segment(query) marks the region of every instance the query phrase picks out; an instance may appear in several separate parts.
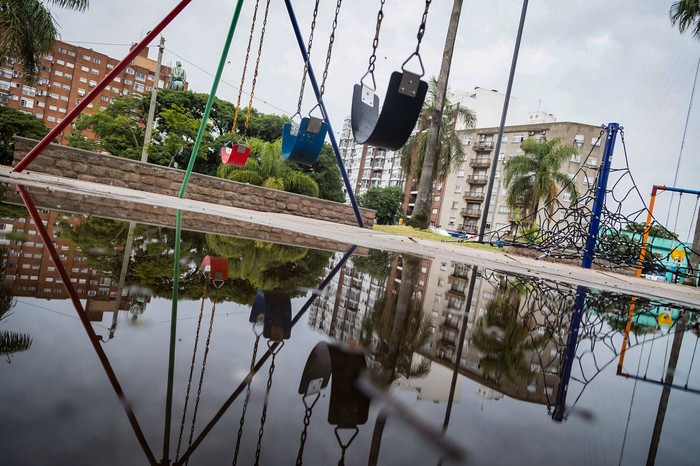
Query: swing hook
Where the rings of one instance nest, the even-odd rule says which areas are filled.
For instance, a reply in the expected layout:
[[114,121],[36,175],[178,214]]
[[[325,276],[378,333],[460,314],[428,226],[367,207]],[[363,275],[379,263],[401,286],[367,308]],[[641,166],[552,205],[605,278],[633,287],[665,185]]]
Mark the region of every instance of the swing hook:
[[[403,72],[407,72],[406,67],[406,65],[414,56],[418,58],[418,62],[420,66],[421,73],[416,76],[420,77],[424,77],[425,71],[423,64],[422,59],[419,53],[417,51],[413,53],[403,62],[401,68]],[[411,73],[409,70],[408,72]]]
[[[362,77],[360,80],[360,84],[364,87],[370,89],[374,92],[376,91],[376,83],[375,79],[374,74],[373,72],[368,70]],[[364,79],[368,76],[369,74],[372,80],[372,86],[371,88],[364,83]]]

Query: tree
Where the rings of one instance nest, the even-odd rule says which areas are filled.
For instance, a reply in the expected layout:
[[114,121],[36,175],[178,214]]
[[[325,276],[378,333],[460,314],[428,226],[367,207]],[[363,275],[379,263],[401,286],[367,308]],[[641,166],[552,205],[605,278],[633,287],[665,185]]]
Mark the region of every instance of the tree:
[[318,197],[335,202],[344,203],[346,197],[343,188],[343,183],[333,149],[330,145],[324,144],[318,159],[312,166],[303,165],[294,163],[288,163],[293,170],[301,171],[311,177],[318,185],[319,189],[319,193]]
[[17,60],[24,71],[24,80],[31,83],[36,79],[42,54],[52,52],[57,34],[57,25],[45,4],[53,5],[64,8],[80,11],[84,11],[88,6],[90,0],[0,0],[0,58]]
[[[424,118],[428,118],[429,124],[421,128],[427,131],[422,168],[421,177],[413,176],[419,180],[416,201],[410,221],[411,225],[424,229],[429,227],[431,203],[430,195],[432,191],[435,178],[435,170],[439,160],[451,152],[444,147],[443,141],[449,139],[447,133],[454,130],[454,125],[456,118],[445,128],[445,111],[448,115],[450,107],[447,103],[447,88],[454,47],[463,0],[454,0],[449,20],[438,79],[428,101],[429,108],[424,110]],[[468,123],[474,123],[473,114],[471,119],[465,118],[468,127],[473,127]],[[461,144],[459,140],[455,148],[459,148]]]
[[46,135],[48,131],[43,122],[31,115],[28,115],[8,107],[0,107],[0,162],[4,164],[11,164],[13,159],[14,145],[14,136],[20,136],[35,139],[41,139]]
[[[147,114],[144,110],[144,103],[141,98],[116,98],[110,106],[91,115],[82,114],[75,126],[78,132],[71,135],[69,139],[69,146],[92,150],[101,148],[113,155],[139,161],[144,138],[144,130]],[[90,130],[97,136],[99,143],[88,140],[79,133],[86,130]]]
[[483,356],[480,360],[480,367],[485,374],[493,377],[498,384],[503,376],[511,382],[516,383],[534,376],[525,353],[542,347],[547,339],[546,335],[533,337],[528,330],[523,320],[518,313],[520,306],[520,291],[517,284],[513,285],[502,279],[495,296],[486,306],[486,315],[478,321],[472,336],[472,344]]
[[404,197],[404,191],[399,187],[388,187],[384,188],[372,188],[360,196],[358,200],[360,206],[376,211],[376,223],[384,225],[391,225],[396,223],[401,216],[402,212],[401,208]]
[[229,165],[220,165],[217,170],[217,176],[235,181],[248,183],[272,189],[276,189],[318,198],[320,190],[318,185],[309,175],[293,169],[290,164],[285,164],[281,156],[281,140],[271,143],[256,139],[251,139],[248,143],[251,149],[251,154],[244,167],[237,167]]
[[669,12],[673,26],[677,24],[681,33],[687,29],[692,31],[693,36],[697,39],[700,39],[700,0],[680,0],[673,3]]
[[526,153],[509,158],[504,165],[504,183],[508,191],[506,202],[512,208],[525,207],[529,225],[535,221],[534,215],[539,207],[539,202],[544,199],[550,211],[554,208],[552,201],[556,198],[560,185],[575,199],[578,195],[575,185],[569,177],[559,171],[562,164],[578,152],[573,145],[561,144],[561,140],[557,138],[543,142],[529,138],[522,143],[522,148]]
[[[434,179],[445,179],[448,173],[456,169],[466,159],[466,150],[455,128],[457,121],[462,120],[467,128],[474,128],[476,121],[476,115],[470,110],[457,104],[452,104],[446,96],[444,100],[444,108],[440,113],[439,134],[433,156],[428,158],[429,129],[436,111],[438,83],[433,77],[430,82],[427,98],[417,124],[418,129],[416,133],[410,137],[406,144],[400,151],[402,169],[405,174],[412,173],[413,177],[423,183],[423,171],[428,165],[432,167],[429,178],[429,187],[432,187]],[[429,221],[429,203],[422,209],[417,198],[410,224],[420,228],[427,228]]]
[[[661,225],[655,225],[651,224],[648,235],[651,237],[661,238],[674,240],[678,239],[678,234],[674,232],[667,229]],[[641,240],[641,235],[643,235],[646,227],[646,224],[642,222],[630,222],[624,229],[624,231],[632,232],[639,235]]]

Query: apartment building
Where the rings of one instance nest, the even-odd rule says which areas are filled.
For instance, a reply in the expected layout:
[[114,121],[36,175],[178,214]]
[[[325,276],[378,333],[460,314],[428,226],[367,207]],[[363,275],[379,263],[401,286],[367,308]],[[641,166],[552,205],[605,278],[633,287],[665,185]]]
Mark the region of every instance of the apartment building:
[[[36,82],[31,85],[24,82],[23,72],[17,63],[11,63],[0,66],[0,105],[7,106],[32,115],[42,120],[48,129],[53,129],[121,60],[90,49],[57,40],[53,51],[43,56]],[[142,94],[151,91],[155,85],[162,89],[168,82],[171,71],[169,66],[161,66],[160,77],[155,77],[156,61],[148,58],[148,48],[146,48],[88,105],[84,112],[90,114],[107,108],[115,98]],[[63,131],[58,142],[65,143],[72,130],[70,126]]]
[[[15,218],[0,218],[0,246],[5,252],[7,264],[3,279],[4,285],[10,288],[13,296],[20,297],[32,297],[42,299],[70,299],[67,290],[39,234],[32,218],[28,216]],[[40,215],[73,286],[80,299],[86,299],[86,308],[91,320],[101,320],[104,312],[114,311],[114,303],[119,292],[118,285],[114,278],[100,270],[95,270],[87,264],[87,257],[67,239],[60,237],[57,226],[60,214],[56,211],[41,210]],[[122,290],[124,299],[120,300],[120,310],[128,310],[130,297],[128,290]],[[79,221],[79,217],[73,217],[67,220],[72,224]],[[12,239],[22,236],[24,240]]]
[[339,142],[339,150],[352,187],[357,196],[372,188],[383,188],[391,186],[404,187],[405,177],[401,169],[400,157],[395,151],[389,151],[372,146],[356,143],[353,136],[350,117],[345,119]]
[[[603,151],[604,142],[600,126],[571,122],[556,122],[552,116],[542,112],[530,113],[530,120],[539,123],[505,126],[499,155],[494,163],[494,153],[499,127],[485,127],[459,132],[467,151],[467,158],[455,172],[450,173],[444,181],[437,184],[433,194],[432,224],[453,232],[462,231],[473,234],[479,232],[489,178],[493,170],[495,175],[486,227],[487,231],[508,228],[516,217],[506,203],[508,191],[502,180],[503,165],[511,156],[523,154],[522,143],[527,138],[544,141],[560,137],[562,144],[573,144],[579,152],[561,166],[560,171],[568,175],[575,183],[578,193],[584,193],[594,186]],[[572,200],[568,193],[562,192],[558,198],[562,205],[568,206]]]

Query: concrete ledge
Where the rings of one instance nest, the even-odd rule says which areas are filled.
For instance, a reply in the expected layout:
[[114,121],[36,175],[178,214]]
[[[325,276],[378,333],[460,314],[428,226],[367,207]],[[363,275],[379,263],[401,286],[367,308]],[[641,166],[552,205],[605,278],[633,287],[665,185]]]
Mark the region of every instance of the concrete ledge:
[[[184,171],[55,144],[51,144],[30,164],[27,170],[57,176],[170,196],[178,196],[184,176]],[[352,206],[325,200],[232,181],[192,172],[185,198],[193,200],[258,211],[281,213],[349,225],[358,225]],[[39,141],[16,136],[13,164],[18,163]],[[368,209],[359,209],[365,226],[371,228],[374,224],[375,212]]]

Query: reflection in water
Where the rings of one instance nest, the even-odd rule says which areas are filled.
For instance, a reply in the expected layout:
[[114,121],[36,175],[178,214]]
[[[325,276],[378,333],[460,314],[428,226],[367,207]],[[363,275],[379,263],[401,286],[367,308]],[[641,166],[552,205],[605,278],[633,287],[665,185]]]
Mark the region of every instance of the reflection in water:
[[[11,356],[15,353],[25,351],[31,347],[32,339],[29,334],[4,330],[0,332],[0,357],[6,357],[7,362],[11,364]],[[16,300],[12,293],[11,288],[7,286],[5,282],[7,265],[7,250],[3,246],[0,250],[0,325],[9,316],[9,312],[16,305]]]
[[[615,426],[606,410],[619,390],[608,393],[608,385],[631,389],[633,379],[641,386],[663,385],[652,395],[658,406],[654,429],[632,428],[642,417],[629,406],[633,426],[610,435],[613,450],[630,435],[629,453],[649,443],[649,459],[667,454],[664,444],[677,438],[679,413],[672,408],[674,401],[697,389],[697,371],[693,371],[696,337],[683,339],[686,330],[697,327],[698,313],[665,303],[637,300],[629,336],[628,361],[619,377],[613,376],[630,307],[630,297],[589,290],[582,305],[581,324],[574,345],[570,379],[561,370],[577,287],[479,269],[472,275],[467,264],[436,262],[374,251],[348,259],[328,252],[182,232],[183,261],[176,281],[173,276],[173,230],[134,225],[133,252],[127,252],[128,229],[93,219],[84,242],[90,250],[82,253],[63,233],[53,239],[75,292],[95,313],[135,307],[144,310],[148,301],[143,284],[155,285],[146,320],[152,320],[175,287],[186,320],[190,314],[194,347],[173,365],[182,365],[182,391],[173,403],[178,413],[183,408],[175,464],[185,464],[208,437],[210,441],[196,455],[206,458],[209,450],[230,458],[233,445],[231,432],[239,430],[233,459],[240,464],[255,444],[241,439],[246,427],[257,435],[256,459],[260,462],[273,461],[278,450],[307,463],[324,464],[339,458],[348,462],[370,453],[370,464],[384,464],[401,455],[406,444],[416,449],[416,463],[431,463],[406,436],[405,425],[438,448],[435,459],[446,455],[450,446],[439,442],[452,434],[432,437],[445,410],[424,402],[455,401],[447,409],[454,432],[478,463],[486,462],[480,452],[498,448],[481,441],[482,430],[497,444],[523,448],[508,432],[522,414],[562,405],[563,420],[595,402],[586,422]],[[22,296],[61,298],[69,295],[42,290],[66,286],[45,256],[47,250],[31,222],[15,220],[2,222],[24,232],[24,241],[8,241],[4,283]],[[214,366],[217,345],[227,338],[211,339],[216,305],[226,301],[247,304],[252,316],[251,347],[228,341],[236,351],[234,367],[245,366],[247,373],[220,406],[214,396],[199,398],[203,389],[211,393],[230,383],[231,353],[226,354],[226,365]],[[150,464],[157,464],[145,439],[162,430],[168,439],[169,425],[147,418],[145,437],[100,344],[95,349]],[[571,418],[569,429],[543,427],[536,417],[526,417],[534,430],[517,434],[528,439],[546,432],[556,441],[569,441],[582,418]],[[207,255],[224,258],[230,276],[217,289],[197,267]],[[124,354],[133,335],[158,335],[152,327],[126,328],[110,347],[110,355]],[[271,422],[266,423],[268,403],[287,403],[291,386],[278,382],[302,377],[293,403]],[[282,344],[308,309],[309,326],[347,344],[330,341],[314,345],[313,333],[297,328],[282,354]],[[54,232],[50,219],[76,225],[85,219],[43,212],[47,230]],[[269,307],[279,295],[284,313],[260,312],[256,299],[261,293]],[[221,310],[214,324],[231,338],[238,338],[230,317],[222,318]],[[250,397],[251,383],[267,363],[268,369],[260,381],[266,396]],[[310,297],[292,318],[289,298],[304,294]],[[198,348],[205,313],[210,312],[205,349]],[[37,342],[29,353],[15,359],[16,363],[34,355],[44,339],[33,330]],[[561,383],[570,387],[566,404],[555,395]],[[639,389],[636,403],[649,407],[649,396]],[[98,246],[98,232],[119,237]],[[246,410],[263,415],[259,422],[246,421]],[[94,323],[84,328],[92,344],[96,342]],[[163,388],[162,374],[154,374],[148,383]],[[267,350],[258,358],[259,338],[268,340]],[[663,332],[658,322],[667,314],[672,323]],[[455,380],[450,398],[445,394],[454,368]],[[239,403],[234,420],[226,414],[233,403]],[[507,424],[497,417],[505,411],[512,419]],[[136,367],[129,366],[122,376],[136,375]],[[86,321],[87,312],[76,304],[78,315]],[[204,413],[216,413],[199,428]],[[22,279],[23,274],[37,274],[38,280]],[[227,438],[222,454],[217,438]],[[208,353],[210,370],[203,384]],[[607,460],[617,453],[603,449]],[[254,284],[276,285],[271,288],[255,288]],[[401,423],[387,423],[390,414]],[[219,434],[211,431],[222,420]],[[319,409],[329,422],[320,422]],[[313,347],[305,367],[303,359]],[[369,423],[375,430],[360,427]]]

